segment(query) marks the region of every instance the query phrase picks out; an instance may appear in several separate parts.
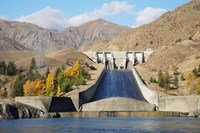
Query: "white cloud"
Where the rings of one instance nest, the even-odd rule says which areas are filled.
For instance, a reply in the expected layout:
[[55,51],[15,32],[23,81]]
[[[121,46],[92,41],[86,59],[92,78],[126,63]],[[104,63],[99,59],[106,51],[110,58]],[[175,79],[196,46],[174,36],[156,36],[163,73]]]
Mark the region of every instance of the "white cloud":
[[126,13],[130,14],[132,12],[133,6],[128,4],[127,2],[123,2],[113,1],[113,2],[102,4],[104,5],[100,8],[88,13],[84,13],[77,16],[75,16],[71,18],[68,20],[68,24],[71,25],[76,26],[89,21],[104,17],[113,16],[117,15],[121,13]]
[[93,10],[92,12],[88,12],[69,18],[65,18],[64,16],[64,12],[58,9],[50,8],[52,7],[47,7],[38,11],[28,15],[22,16],[19,18],[15,20],[19,21],[24,22],[29,22],[40,26],[49,29],[61,29],[67,26],[76,26],[95,19],[100,18],[117,15],[121,13],[131,13],[133,6],[128,4],[129,3],[125,2],[111,1],[113,2],[103,4],[101,8]]
[[48,29],[59,29],[64,27],[65,25],[66,27],[66,19],[64,18],[64,14],[61,10],[52,8],[51,7],[47,7],[43,9],[33,13],[25,16],[22,16],[16,20],[18,21],[25,22],[29,22],[40,26]]
[[142,25],[147,24],[155,20],[160,17],[160,16],[166,12],[168,11],[166,9],[158,8],[154,8],[148,7],[143,10],[137,13],[136,20],[135,18],[136,24],[134,27],[136,27]]
[[0,16],[0,19],[6,20],[8,19],[4,16]]

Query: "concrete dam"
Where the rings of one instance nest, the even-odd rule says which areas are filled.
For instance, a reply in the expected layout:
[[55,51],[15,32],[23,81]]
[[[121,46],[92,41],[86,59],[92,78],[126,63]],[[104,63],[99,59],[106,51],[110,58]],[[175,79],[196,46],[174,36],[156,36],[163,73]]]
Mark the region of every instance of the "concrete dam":
[[[192,111],[196,109],[200,108],[200,96],[183,96],[165,97],[161,98],[158,93],[150,89],[145,85],[137,71],[134,66],[139,63],[147,62],[149,56],[153,51],[141,51],[139,52],[89,52],[85,54],[98,64],[98,71],[96,71],[95,78],[90,85],[84,87],[71,93],[66,97],[16,97],[15,101],[43,110],[45,112],[76,112],[74,113],[68,113],[67,117],[73,116],[74,117],[83,116],[90,117],[95,116],[93,117],[107,116],[103,113],[108,112],[108,116],[125,116],[129,117],[132,116],[136,116],[137,112],[146,112],[150,111],[151,112],[156,110],[163,111],[188,112]],[[109,115],[109,112],[116,112],[113,114]],[[145,115],[152,116],[148,113]],[[158,116],[159,114],[162,112],[158,112]]]

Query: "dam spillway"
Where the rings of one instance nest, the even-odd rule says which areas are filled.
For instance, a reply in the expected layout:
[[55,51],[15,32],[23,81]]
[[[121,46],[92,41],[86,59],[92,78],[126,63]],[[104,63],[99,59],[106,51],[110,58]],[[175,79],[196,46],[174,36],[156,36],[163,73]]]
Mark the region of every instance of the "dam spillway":
[[133,75],[131,70],[106,70],[106,71],[95,93],[90,102],[91,102],[108,98],[115,97],[119,97],[130,98],[141,101],[145,101],[142,95],[135,79]]

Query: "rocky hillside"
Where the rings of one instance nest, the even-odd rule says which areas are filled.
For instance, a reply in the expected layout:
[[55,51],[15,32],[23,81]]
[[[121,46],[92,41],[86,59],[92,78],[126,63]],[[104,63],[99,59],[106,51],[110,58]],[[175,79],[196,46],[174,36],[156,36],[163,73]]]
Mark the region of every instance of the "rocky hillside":
[[0,52],[9,51],[28,51],[28,49],[22,45],[17,42],[10,39],[6,37],[0,37]]
[[132,30],[131,31],[115,37],[109,40],[104,41],[90,47],[85,50],[94,50],[92,51],[101,50],[143,50],[149,48],[153,49],[154,50],[159,48],[163,46],[167,46],[172,45],[178,42],[189,39],[191,40],[192,39],[196,41],[200,41],[200,1],[198,0],[192,0],[187,4],[183,5],[180,7],[171,12],[165,13],[165,14],[155,21],[151,23]]
[[[105,20],[97,19],[99,20],[92,21],[84,24],[77,27],[70,27],[60,31],[55,31],[44,29],[38,26],[28,23],[21,22],[11,21],[0,20],[0,36],[1,38],[5,38],[5,37],[11,40],[19,43],[24,46],[24,47],[32,50],[36,50],[37,49],[36,45],[38,45],[37,40],[37,36],[43,45],[43,50],[46,51],[55,51],[67,48],[78,49],[82,46],[82,48],[86,46],[112,37],[126,31],[130,30],[130,28],[118,25],[104,21]],[[10,46],[5,47],[4,45],[0,50],[1,51],[7,51]],[[20,44],[14,43],[10,44],[6,43],[7,45],[11,45],[15,44],[18,45]],[[19,46],[15,46],[17,50]],[[14,49],[9,49],[12,50]]]

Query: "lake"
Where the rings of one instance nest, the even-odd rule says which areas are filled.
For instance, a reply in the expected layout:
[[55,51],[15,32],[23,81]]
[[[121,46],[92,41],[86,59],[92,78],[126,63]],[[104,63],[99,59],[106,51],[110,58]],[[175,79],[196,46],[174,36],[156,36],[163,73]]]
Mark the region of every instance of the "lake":
[[135,132],[146,133],[150,132],[154,133],[158,132],[159,133],[167,133],[171,132],[178,133],[182,132],[183,133],[199,133],[200,131],[200,119],[188,118],[60,118],[54,119],[29,119],[7,120],[0,120],[0,133],[61,133],[65,132],[72,133],[130,133]]

